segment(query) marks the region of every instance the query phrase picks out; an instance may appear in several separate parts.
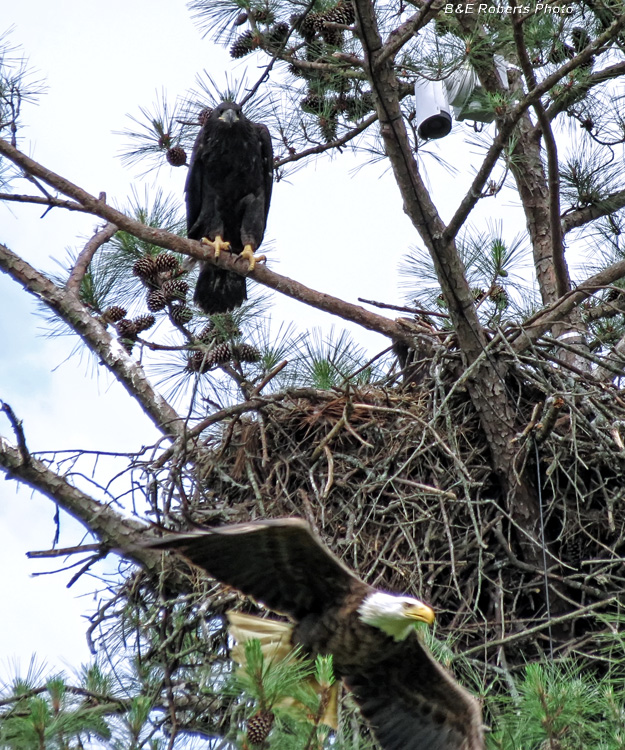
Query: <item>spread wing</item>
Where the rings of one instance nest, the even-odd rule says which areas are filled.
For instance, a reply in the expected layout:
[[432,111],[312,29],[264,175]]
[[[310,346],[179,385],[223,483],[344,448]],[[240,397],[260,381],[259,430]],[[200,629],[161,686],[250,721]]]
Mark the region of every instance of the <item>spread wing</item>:
[[444,668],[438,664],[420,642],[415,632],[403,641],[393,645],[387,659],[381,660],[377,666],[364,673],[346,677],[345,682],[353,693],[363,715],[369,722],[383,750],[484,750],[481,713],[477,700],[460,686]]
[[172,550],[179,553],[204,570],[212,577],[252,597],[271,609],[299,620],[306,614],[323,611],[355,590],[362,589],[363,593],[371,589],[341,563],[320,541],[304,521],[292,518],[253,522],[172,535],[146,543],[147,547]]

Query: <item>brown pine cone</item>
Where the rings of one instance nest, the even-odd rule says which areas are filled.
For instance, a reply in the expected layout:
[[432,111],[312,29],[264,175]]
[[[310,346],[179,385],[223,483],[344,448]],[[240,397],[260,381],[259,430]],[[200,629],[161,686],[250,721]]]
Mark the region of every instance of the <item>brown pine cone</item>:
[[249,742],[253,745],[259,745],[263,743],[269,734],[274,722],[274,714],[270,711],[259,711],[247,721],[247,737]]
[[151,281],[154,277],[157,271],[155,259],[149,255],[145,255],[136,261],[133,266],[133,274],[135,275],[144,281]]
[[103,315],[107,322],[116,323],[125,318],[126,314],[126,310],[120,306],[113,305],[115,306],[110,306],[105,309]]
[[147,295],[146,303],[148,308],[151,312],[157,312],[164,309],[166,306],[167,300],[165,296],[161,290],[150,290]]
[[173,146],[166,151],[166,158],[169,164],[174,167],[179,167],[185,165],[187,161],[187,155],[185,149],[180,146]]
[[139,316],[131,321],[134,325],[137,333],[139,333],[152,327],[155,323],[155,319],[154,315],[148,314]]
[[190,321],[193,317],[193,311],[185,304],[177,304],[171,306],[170,315],[171,319],[177,324],[184,325]]
[[167,301],[178,300],[185,300],[189,289],[189,285],[186,281],[179,279],[173,279],[163,283],[161,290]]
[[171,253],[167,252],[160,252],[155,259],[156,272],[175,271],[179,270],[179,261],[177,257]]

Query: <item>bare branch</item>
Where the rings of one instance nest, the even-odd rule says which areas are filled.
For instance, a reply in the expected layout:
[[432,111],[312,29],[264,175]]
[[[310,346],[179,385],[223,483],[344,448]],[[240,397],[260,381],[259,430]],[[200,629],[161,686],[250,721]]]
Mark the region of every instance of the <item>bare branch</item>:
[[63,208],[70,211],[74,211],[90,213],[90,211],[77,203],[52,197],[46,197],[6,193],[0,193],[0,201],[25,203],[45,206],[54,208],[55,207]]
[[74,294],[78,294],[82,280],[97,250],[110,239],[117,232],[117,228],[114,224],[108,223],[105,227],[97,232],[87,243],[79,255],[68,279],[66,286],[67,291]]

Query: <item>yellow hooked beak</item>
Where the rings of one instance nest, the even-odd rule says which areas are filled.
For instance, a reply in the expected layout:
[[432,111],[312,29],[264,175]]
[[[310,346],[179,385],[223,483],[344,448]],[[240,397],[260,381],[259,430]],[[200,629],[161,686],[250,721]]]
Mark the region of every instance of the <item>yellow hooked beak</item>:
[[422,622],[424,622],[428,625],[432,625],[435,620],[435,613],[430,607],[421,602],[407,605],[404,609],[404,615],[409,618]]

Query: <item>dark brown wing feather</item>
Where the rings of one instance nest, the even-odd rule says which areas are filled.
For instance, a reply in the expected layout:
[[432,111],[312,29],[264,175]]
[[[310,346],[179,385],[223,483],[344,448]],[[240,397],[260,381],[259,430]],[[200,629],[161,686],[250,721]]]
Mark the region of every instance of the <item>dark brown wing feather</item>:
[[265,223],[267,220],[272,193],[274,164],[273,149],[271,137],[269,130],[265,125],[254,123],[254,126],[259,136],[261,147],[261,156],[263,164],[264,176],[265,217]]
[[297,620],[311,613],[321,613],[343,600],[352,589],[362,587],[363,591],[369,588],[327,550],[305,522],[299,519],[288,518],[260,521],[171,535],[149,542],[145,546],[176,551],[204,570],[212,577],[239,590],[277,612],[289,615]]
[[389,647],[387,659],[361,673],[345,677],[346,684],[351,689],[363,715],[369,722],[383,750],[483,750],[481,711],[476,700],[456,682],[446,670],[438,664],[420,642],[415,632],[406,639]]

